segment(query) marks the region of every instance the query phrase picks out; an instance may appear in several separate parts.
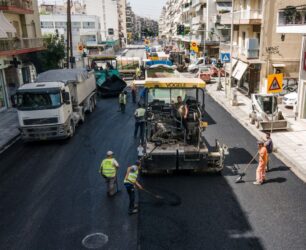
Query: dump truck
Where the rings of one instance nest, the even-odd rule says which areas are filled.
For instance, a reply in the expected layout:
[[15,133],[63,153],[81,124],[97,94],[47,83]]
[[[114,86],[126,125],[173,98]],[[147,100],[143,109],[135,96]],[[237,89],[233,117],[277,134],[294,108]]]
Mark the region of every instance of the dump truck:
[[61,69],[46,71],[38,76],[35,83],[26,84],[22,86],[17,90],[16,97],[18,116],[22,140],[27,141],[61,139],[67,138],[73,136],[77,125],[85,121],[85,112],[93,112],[96,106],[96,83],[93,71],[89,72],[84,69]]
[[[227,149],[225,145],[221,145],[216,139],[214,146],[209,146],[205,139],[205,130],[208,125],[203,116],[205,109],[205,82],[197,78],[147,78],[145,84],[145,107],[146,111],[145,130],[145,134],[143,140],[145,157],[142,166],[142,173],[146,174],[184,170],[191,170],[197,172],[219,172],[223,169],[225,156]],[[189,111],[185,121],[178,109],[177,98],[180,96],[187,107]]]
[[278,96],[271,94],[251,94],[252,105],[252,109],[249,115],[249,119],[251,124],[255,124],[256,128],[263,131],[286,130],[288,129],[288,123],[283,116],[281,111],[278,110]]

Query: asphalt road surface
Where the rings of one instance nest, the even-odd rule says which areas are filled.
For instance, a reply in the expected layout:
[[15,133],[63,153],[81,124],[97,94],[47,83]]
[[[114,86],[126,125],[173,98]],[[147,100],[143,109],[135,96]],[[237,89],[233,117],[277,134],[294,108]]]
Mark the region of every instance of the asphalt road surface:
[[[206,118],[210,125],[206,132],[208,142],[213,145],[215,137],[230,147],[230,155],[226,160],[226,167],[222,176],[212,175],[184,175],[144,177],[141,181],[148,189],[163,196],[165,200],[161,202],[143,193],[140,194],[140,215],[129,216],[127,212],[128,198],[123,187],[122,182],[126,167],[135,161],[137,144],[132,135],[134,124],[133,116],[134,106],[129,103],[126,114],[118,113],[117,99],[105,99],[98,102],[98,107],[77,130],[76,135],[69,141],[24,144],[19,141],[0,156],[0,249],[36,250],[63,249],[86,249],[93,246],[99,249],[262,249],[306,249],[306,193],[305,184],[292,174],[284,164],[272,156],[272,171],[268,173],[268,182],[261,186],[253,186],[256,162],[244,179],[246,183],[236,184],[235,166],[243,169],[256,151],[256,140],[215,102],[209,96],[206,101],[207,114]],[[121,167],[119,173],[120,193],[112,199],[106,197],[105,185],[98,173],[100,162],[109,148],[114,151]],[[95,233],[102,233],[101,238],[89,238],[85,247],[82,242],[86,236]]]

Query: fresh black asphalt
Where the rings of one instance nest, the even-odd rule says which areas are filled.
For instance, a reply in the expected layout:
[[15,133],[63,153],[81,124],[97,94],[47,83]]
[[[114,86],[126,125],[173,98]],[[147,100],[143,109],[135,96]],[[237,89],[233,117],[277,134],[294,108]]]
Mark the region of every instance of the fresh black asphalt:
[[[140,214],[131,216],[127,215],[128,198],[123,187],[122,182],[127,166],[135,161],[137,143],[132,137],[134,125],[133,114],[134,106],[129,103],[126,114],[118,112],[117,99],[99,100],[97,108],[77,130],[76,135],[70,140],[57,142],[31,143],[18,142],[0,156],[0,249],[36,250],[61,249],[87,249],[81,244],[84,237],[93,233],[102,233],[108,235],[108,241],[104,246],[96,249],[276,249],[306,249],[306,186],[281,162],[272,156],[272,171],[268,173],[268,182],[261,186],[253,186],[256,163],[253,164],[244,179],[244,183],[236,184],[235,168],[243,169],[256,151],[256,140],[212,99],[207,97],[205,118],[210,125],[206,132],[206,137],[209,144],[213,145],[216,138],[229,147],[230,154],[226,159],[226,166],[222,176],[214,175],[191,175],[187,173],[179,175],[142,177],[141,182],[150,190],[166,198],[160,202],[144,193],[140,193]],[[119,178],[121,192],[112,199],[106,197],[105,185],[98,173],[100,162],[108,149],[113,150],[120,165]]]

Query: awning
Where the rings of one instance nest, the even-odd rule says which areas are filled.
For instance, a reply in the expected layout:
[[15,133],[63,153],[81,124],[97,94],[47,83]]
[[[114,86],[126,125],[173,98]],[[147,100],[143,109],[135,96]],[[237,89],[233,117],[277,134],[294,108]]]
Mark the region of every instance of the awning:
[[245,63],[241,61],[238,61],[238,63],[232,74],[233,77],[238,80],[242,80],[241,79],[245,72],[248,67],[248,64]]
[[15,28],[7,19],[4,15],[2,11],[0,11],[0,26],[2,31],[10,33],[16,33],[16,29]]
[[282,68],[286,66],[285,64],[273,64],[271,65],[275,68]]
[[230,12],[231,10],[232,3],[228,2],[217,2],[216,5],[217,3],[216,7],[217,11],[225,11],[223,10],[228,11]]
[[0,38],[8,38],[7,33],[3,30],[2,29],[1,25],[0,28]]

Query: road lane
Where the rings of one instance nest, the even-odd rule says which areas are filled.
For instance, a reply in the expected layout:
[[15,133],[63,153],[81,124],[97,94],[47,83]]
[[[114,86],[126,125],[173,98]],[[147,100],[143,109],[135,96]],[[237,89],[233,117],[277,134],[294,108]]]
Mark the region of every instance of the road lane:
[[[106,99],[99,102],[96,110],[88,116],[86,122],[77,129],[75,137],[68,141],[23,144],[20,141],[0,156],[0,245],[2,249],[83,249],[81,242],[86,235],[97,232],[101,232],[109,236],[109,241],[106,246],[110,249],[135,249],[137,242],[137,216],[127,216],[128,199],[122,183],[127,165],[133,163],[136,158],[136,146],[131,131],[134,125],[133,110],[132,104],[128,105],[127,114],[117,112],[118,106],[117,99]],[[121,192],[115,197],[111,199],[106,197],[105,185],[98,173],[100,162],[105,153],[109,149],[113,150],[121,167],[119,174]]]
[[306,192],[305,185],[281,162],[272,156],[272,171],[267,174],[268,182],[260,187],[252,184],[255,177],[256,161],[252,166],[244,179],[246,183],[235,184],[236,177],[233,167],[244,168],[256,152],[256,140],[236,121],[223,109],[208,96],[206,102],[207,113],[204,117],[210,124],[206,132],[206,139],[213,146],[215,138],[228,145],[230,149],[230,155],[226,160],[226,167],[222,176],[204,175],[188,175],[144,177],[142,181],[146,187],[170,200],[180,200],[181,202],[177,207],[158,202],[145,194],[141,193],[141,211],[139,217],[139,244],[141,249],[305,249],[306,243],[305,233],[306,229]]

